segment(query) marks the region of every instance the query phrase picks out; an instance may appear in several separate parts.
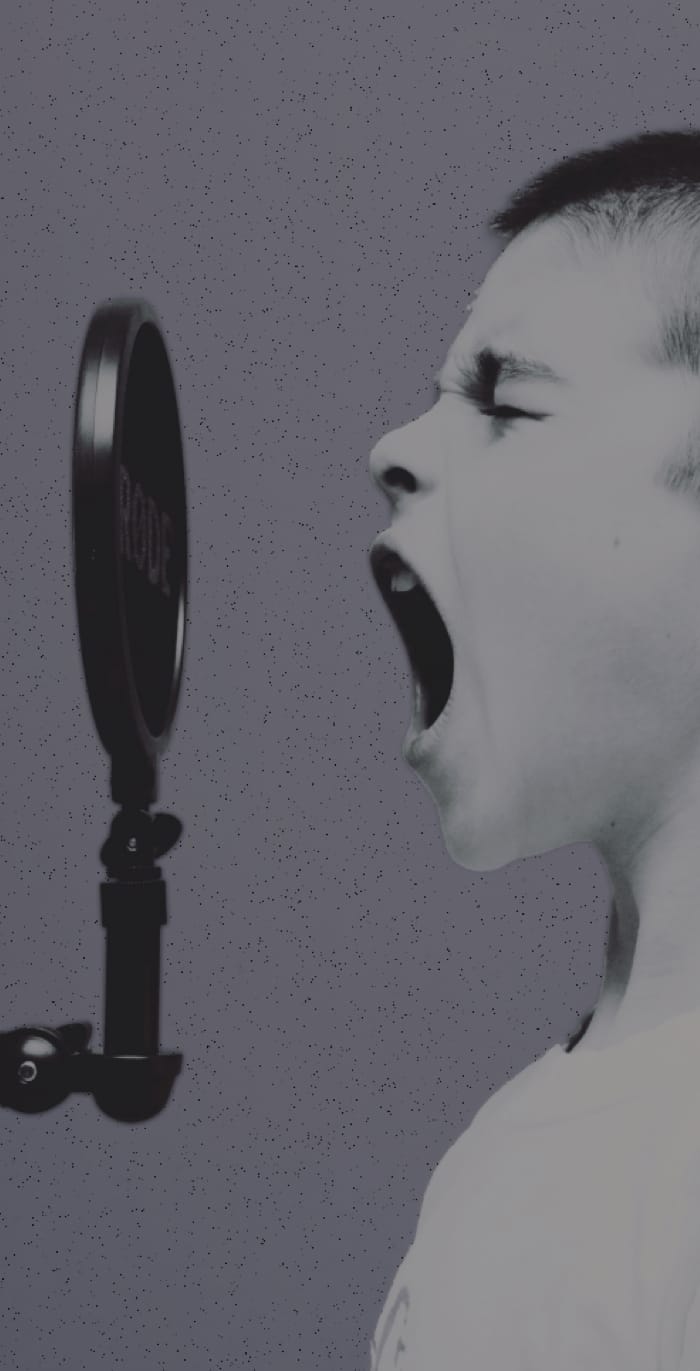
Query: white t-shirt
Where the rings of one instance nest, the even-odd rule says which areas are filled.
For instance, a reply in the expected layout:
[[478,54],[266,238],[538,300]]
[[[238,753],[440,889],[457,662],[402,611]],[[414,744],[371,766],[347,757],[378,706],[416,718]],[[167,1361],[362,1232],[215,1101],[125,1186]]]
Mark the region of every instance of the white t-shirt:
[[700,1010],[604,1049],[554,1047],[492,1096],[439,1164],[426,1191],[414,1240],[393,1282],[371,1346],[372,1371],[700,1371]]

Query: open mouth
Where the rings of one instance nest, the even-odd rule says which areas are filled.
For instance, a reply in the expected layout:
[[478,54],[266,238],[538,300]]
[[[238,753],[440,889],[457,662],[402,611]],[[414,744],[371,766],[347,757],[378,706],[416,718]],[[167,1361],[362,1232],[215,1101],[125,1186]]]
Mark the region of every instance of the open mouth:
[[417,711],[421,728],[428,729],[436,722],[446,705],[451,692],[454,672],[454,655],[449,633],[432,599],[412,568],[393,550],[379,544],[370,552],[370,563],[375,580],[398,628],[407,650],[416,688]]

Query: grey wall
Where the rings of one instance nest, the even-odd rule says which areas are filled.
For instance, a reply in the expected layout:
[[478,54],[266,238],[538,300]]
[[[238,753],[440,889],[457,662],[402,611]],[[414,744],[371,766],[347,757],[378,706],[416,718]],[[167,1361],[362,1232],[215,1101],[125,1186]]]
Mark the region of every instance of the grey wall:
[[425,1182],[442,1154],[494,1086],[572,1029],[595,995],[609,891],[593,854],[579,847],[480,877],[457,869],[444,852],[431,800],[399,758],[409,699],[403,651],[367,575],[366,549],[388,514],[366,475],[366,455],[376,437],[429,402],[434,373],[493,251],[480,225],[518,181],[558,154],[636,131],[694,121],[700,29],[694,5],[532,3],[234,3],[160,0],[83,4],[9,5],[3,19],[2,310],[0,567],[2,576],[2,1025],[100,1016],[99,848],[111,817],[106,768],[83,694],[70,569],[69,476],[73,393],[82,335],[94,306],[111,295],[143,295],[159,312],[175,367],[186,441],[193,567],[186,688],[161,777],[161,802],[185,819],[185,837],[166,862],[169,895],[164,1042],[185,1052],[187,1065],[166,1114],[145,1126],[116,1125],[81,1097],[40,1118],[2,1113],[3,1370],[361,1368],[385,1290],[411,1236]]

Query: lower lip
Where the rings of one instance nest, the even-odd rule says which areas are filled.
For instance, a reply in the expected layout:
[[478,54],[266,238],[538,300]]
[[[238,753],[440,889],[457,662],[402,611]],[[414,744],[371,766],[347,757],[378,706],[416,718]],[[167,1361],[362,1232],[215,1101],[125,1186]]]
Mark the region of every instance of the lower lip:
[[418,767],[432,755],[438,742],[446,721],[449,715],[452,703],[452,693],[449,697],[439,716],[429,728],[420,729],[417,725],[416,720],[421,715],[419,690],[416,686],[416,705],[413,718],[404,739],[402,754],[405,761],[413,767]]

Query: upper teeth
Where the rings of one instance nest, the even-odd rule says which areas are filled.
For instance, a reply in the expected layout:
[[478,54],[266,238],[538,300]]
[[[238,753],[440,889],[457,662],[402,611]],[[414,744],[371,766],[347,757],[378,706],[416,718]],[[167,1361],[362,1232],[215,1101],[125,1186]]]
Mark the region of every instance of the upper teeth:
[[391,588],[392,592],[403,592],[411,590],[417,586],[418,582],[417,578],[411,570],[406,568],[393,572],[391,579]]

